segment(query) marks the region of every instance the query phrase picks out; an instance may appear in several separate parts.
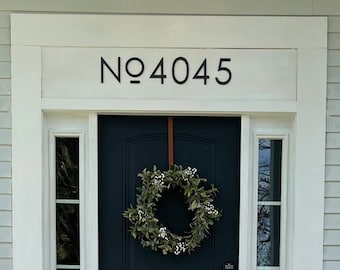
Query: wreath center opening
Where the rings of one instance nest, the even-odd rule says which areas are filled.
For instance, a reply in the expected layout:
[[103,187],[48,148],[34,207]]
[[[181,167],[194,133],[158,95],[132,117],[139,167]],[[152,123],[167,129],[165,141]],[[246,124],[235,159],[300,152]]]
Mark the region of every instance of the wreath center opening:
[[190,232],[190,223],[194,216],[194,212],[188,210],[188,205],[187,205],[185,196],[183,195],[183,191],[178,186],[174,189],[170,188],[170,189],[163,192],[162,196],[157,204],[157,209],[156,216],[162,223],[166,227],[177,235],[184,236],[186,232]]

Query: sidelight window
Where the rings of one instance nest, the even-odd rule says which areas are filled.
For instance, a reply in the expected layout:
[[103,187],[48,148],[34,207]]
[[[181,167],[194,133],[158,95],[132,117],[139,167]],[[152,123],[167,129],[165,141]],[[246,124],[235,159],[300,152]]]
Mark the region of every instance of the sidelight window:
[[54,219],[55,236],[52,241],[53,245],[52,250],[55,250],[55,265],[53,269],[59,270],[64,269],[80,269],[80,197],[79,188],[80,184],[79,151],[79,137],[59,137],[55,137],[55,184],[53,186],[52,190],[55,200],[55,211],[53,211]]
[[284,231],[283,224],[283,220],[282,216],[284,212],[283,206],[284,182],[283,176],[284,172],[283,163],[284,159],[283,152],[283,147],[285,142],[283,138],[257,138],[257,171],[255,176],[257,183],[257,190],[256,194],[257,200],[257,217],[256,221],[257,225],[257,270],[268,269],[276,270],[280,269],[282,258],[282,235]]

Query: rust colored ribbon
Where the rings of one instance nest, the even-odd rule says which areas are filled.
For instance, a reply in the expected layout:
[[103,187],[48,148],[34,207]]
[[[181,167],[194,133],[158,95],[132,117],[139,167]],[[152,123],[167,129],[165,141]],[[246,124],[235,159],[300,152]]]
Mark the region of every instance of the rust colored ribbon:
[[173,164],[174,166],[174,138],[173,121],[173,117],[168,117],[168,163],[170,168]]

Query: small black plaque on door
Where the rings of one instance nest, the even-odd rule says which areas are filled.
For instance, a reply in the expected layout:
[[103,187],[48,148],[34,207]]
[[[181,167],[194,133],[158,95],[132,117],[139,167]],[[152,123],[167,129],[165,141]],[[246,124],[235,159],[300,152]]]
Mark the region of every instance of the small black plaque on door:
[[237,270],[236,265],[235,263],[228,262],[224,262],[226,263],[223,263],[223,267],[222,270]]

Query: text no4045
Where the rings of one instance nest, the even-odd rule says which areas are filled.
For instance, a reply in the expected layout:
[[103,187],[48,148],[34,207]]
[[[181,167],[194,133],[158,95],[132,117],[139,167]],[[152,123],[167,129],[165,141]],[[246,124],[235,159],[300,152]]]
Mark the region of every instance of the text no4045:
[[[231,61],[231,58],[220,58],[212,63],[208,62],[207,58],[202,59],[200,63],[192,66],[190,62],[187,58],[181,56],[170,60],[163,57],[161,58],[149,67],[147,66],[146,61],[138,57],[133,57],[125,59],[121,57],[117,57],[113,63],[107,61],[102,57],[100,58],[101,78],[101,83],[105,83],[105,75],[107,74],[119,84],[126,80],[127,83],[134,84],[139,84],[146,80],[152,80],[157,81],[161,84],[164,84],[171,80],[173,82],[179,85],[185,84],[190,80],[194,80],[201,81],[202,85],[207,85],[209,80],[211,80],[218,85],[227,85],[232,80],[232,73],[229,65]],[[150,65],[148,60],[148,65]]]

